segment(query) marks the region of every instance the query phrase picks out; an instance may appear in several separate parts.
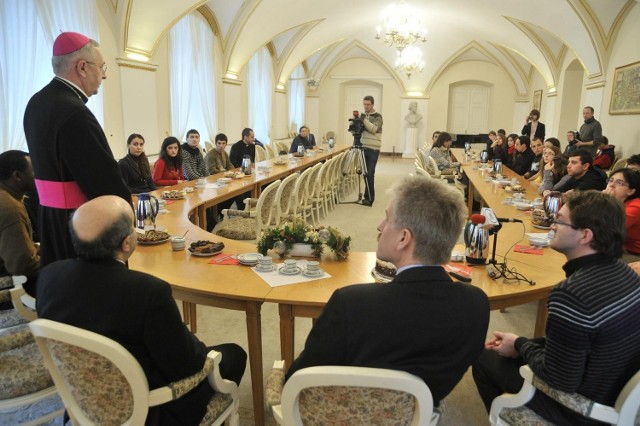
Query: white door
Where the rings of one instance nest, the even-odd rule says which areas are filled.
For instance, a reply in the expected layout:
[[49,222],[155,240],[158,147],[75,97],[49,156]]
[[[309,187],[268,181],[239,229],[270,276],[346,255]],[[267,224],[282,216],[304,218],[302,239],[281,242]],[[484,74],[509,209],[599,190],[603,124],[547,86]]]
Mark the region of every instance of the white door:
[[375,101],[374,105],[374,109],[382,114],[382,111],[378,110],[377,106],[382,105],[381,92],[380,87],[376,85],[358,84],[352,85],[345,85],[344,91],[343,114],[343,121],[338,120],[341,126],[344,122],[344,126],[335,133],[340,136],[340,143],[345,143],[349,144],[353,143],[353,136],[347,130],[349,123],[347,120],[352,117],[352,112],[355,111],[363,112],[363,98],[369,95],[373,96]]
[[460,85],[453,87],[450,91],[449,116],[449,121],[448,128],[451,133],[458,134],[473,134],[486,133],[489,127],[488,122],[488,116],[491,88],[486,86],[478,85]]

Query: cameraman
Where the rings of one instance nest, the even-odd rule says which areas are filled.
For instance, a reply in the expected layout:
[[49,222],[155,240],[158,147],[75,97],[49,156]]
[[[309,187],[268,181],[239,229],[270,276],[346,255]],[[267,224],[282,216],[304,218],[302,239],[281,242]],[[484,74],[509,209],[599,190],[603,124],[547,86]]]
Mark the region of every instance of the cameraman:
[[369,95],[364,97],[363,102],[364,112],[359,116],[363,119],[364,128],[361,138],[367,171],[364,197],[362,203],[363,205],[372,206],[375,199],[375,193],[374,182],[375,170],[381,147],[381,138],[383,119],[381,115],[373,109],[374,103],[374,97]]

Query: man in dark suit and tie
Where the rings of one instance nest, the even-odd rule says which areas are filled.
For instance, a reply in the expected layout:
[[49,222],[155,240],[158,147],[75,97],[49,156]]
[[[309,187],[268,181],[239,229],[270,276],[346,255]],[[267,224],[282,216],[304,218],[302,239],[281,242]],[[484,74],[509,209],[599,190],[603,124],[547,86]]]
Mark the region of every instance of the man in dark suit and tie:
[[287,378],[302,368],[320,365],[362,366],[406,371],[423,379],[432,392],[435,406],[452,390],[482,351],[489,321],[489,303],[486,295],[479,288],[453,281],[442,266],[449,261],[451,252],[461,232],[467,216],[462,194],[442,181],[418,176],[409,176],[399,181],[391,190],[392,200],[386,210],[386,218],[378,225],[379,239],[377,253],[379,259],[393,263],[397,269],[396,277],[388,284],[363,284],[346,287],[335,291],[308,336],[304,350],[288,370]]
[[[108,337],[123,345],[139,362],[148,380],[150,389],[157,388],[195,374],[203,368],[207,354],[211,348],[223,354],[220,369],[222,377],[240,383],[246,364],[246,352],[237,344],[223,344],[208,348],[191,333],[183,323],[167,282],[150,275],[128,269],[126,262],[136,248],[137,239],[131,206],[121,198],[114,196],[102,196],[89,201],[78,208],[71,219],[71,238],[78,258],[62,260],[49,265],[42,270],[37,287],[37,316],[82,328]],[[204,416],[207,405],[214,393],[206,379],[180,399],[150,408],[146,424],[171,425],[198,425]]]

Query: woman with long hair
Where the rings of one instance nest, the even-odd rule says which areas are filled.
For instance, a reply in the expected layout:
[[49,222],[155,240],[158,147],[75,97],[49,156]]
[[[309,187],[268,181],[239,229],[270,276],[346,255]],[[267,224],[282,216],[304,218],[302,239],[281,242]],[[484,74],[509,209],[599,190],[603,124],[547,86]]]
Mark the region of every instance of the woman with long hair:
[[570,177],[567,173],[567,159],[561,154],[560,149],[554,146],[549,146],[544,148],[542,161],[544,162],[542,177],[542,182],[538,190],[540,195],[546,195],[545,193],[562,186]]
[[489,158],[493,160],[500,160],[504,164],[506,164],[507,158],[507,144],[505,140],[505,136],[501,133],[497,133],[491,145],[488,150]]
[[134,133],[127,138],[127,144],[128,154],[118,162],[119,168],[124,181],[127,185],[133,194],[152,191],[156,189],[151,173],[149,161],[144,152],[144,147],[145,141],[142,135]]
[[513,133],[508,135],[507,139],[506,158],[506,162],[505,160],[506,165],[510,167],[513,163],[515,156],[516,151],[515,150],[515,142],[518,138],[518,135]]
[[159,157],[154,166],[153,180],[157,186],[164,186],[173,185],[184,182],[183,173],[181,145],[179,140],[175,137],[171,136],[164,139]]
[[429,155],[435,160],[439,170],[444,174],[456,173],[461,164],[457,162],[453,162],[451,158],[450,147],[452,142],[452,138],[450,134],[446,132],[441,132],[434,143]]
[[630,262],[640,260],[640,173],[634,170],[627,168],[623,168],[613,173],[607,182],[607,187],[602,191],[609,194],[623,202],[625,206],[626,220],[626,233],[624,243],[624,247],[626,252],[623,256],[623,260]]

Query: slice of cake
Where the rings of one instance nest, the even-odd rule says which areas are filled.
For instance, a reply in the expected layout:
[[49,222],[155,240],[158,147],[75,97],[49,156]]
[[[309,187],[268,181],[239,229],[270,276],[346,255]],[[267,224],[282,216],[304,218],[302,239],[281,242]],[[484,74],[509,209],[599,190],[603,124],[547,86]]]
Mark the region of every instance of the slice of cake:
[[376,262],[374,270],[375,274],[374,273],[374,278],[376,278],[376,281],[383,282],[387,282],[391,281],[395,277],[397,269],[392,263],[380,260],[376,258]]

